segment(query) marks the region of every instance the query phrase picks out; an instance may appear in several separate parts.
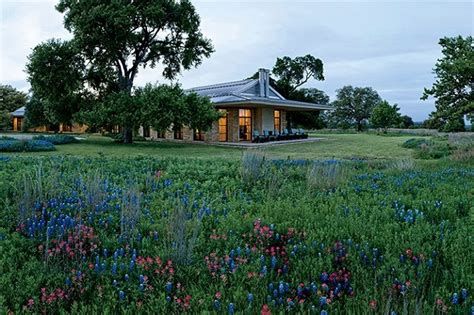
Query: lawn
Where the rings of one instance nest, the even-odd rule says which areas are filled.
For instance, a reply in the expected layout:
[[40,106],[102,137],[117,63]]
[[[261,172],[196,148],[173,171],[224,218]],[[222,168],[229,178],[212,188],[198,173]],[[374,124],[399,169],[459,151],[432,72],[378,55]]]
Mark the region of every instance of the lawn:
[[[262,149],[270,158],[283,159],[326,159],[330,158],[345,159],[358,158],[381,159],[406,158],[411,156],[412,150],[403,148],[401,144],[413,136],[380,136],[373,134],[314,134],[310,136],[321,138],[320,142],[279,145]],[[89,136],[83,143],[57,146],[57,151],[52,152],[34,153],[44,155],[56,155],[61,154],[79,156],[95,156],[99,155],[120,157],[133,156],[173,157],[178,156],[184,157],[240,159],[243,149],[230,147],[199,144],[191,144],[172,142],[137,142],[132,145],[115,144],[110,138],[97,136]]]
[[457,161],[447,158],[426,162],[409,158],[413,151],[400,145],[410,137],[366,134],[314,134],[324,139],[319,142],[276,146],[262,151],[194,144],[138,142],[132,145],[115,144],[108,138],[90,137],[80,144],[56,145],[57,151],[0,155],[0,313],[41,313],[180,314],[185,313],[226,314],[467,314],[472,311],[474,274],[472,239],[474,216],[474,161]]

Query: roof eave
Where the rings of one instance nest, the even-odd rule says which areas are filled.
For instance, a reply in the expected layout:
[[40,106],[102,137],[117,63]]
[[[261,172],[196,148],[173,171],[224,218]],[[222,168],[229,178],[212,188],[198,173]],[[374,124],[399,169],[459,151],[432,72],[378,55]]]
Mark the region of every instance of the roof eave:
[[240,100],[238,101],[228,101],[214,102],[214,105],[218,107],[229,106],[233,107],[240,105],[257,105],[270,106],[287,109],[294,110],[306,110],[304,111],[313,110],[329,110],[333,109],[333,107],[326,105],[298,102],[300,103],[291,102],[293,101],[286,100],[282,102],[278,102],[265,100]]

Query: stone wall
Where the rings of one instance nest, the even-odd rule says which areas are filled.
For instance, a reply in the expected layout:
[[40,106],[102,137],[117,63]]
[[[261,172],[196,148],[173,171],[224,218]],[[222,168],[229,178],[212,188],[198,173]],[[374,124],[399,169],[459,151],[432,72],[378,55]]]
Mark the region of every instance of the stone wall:
[[[252,126],[253,130],[257,130],[261,133],[265,130],[274,131],[274,115],[273,108],[256,108],[252,110]],[[227,111],[227,124],[228,132],[227,130],[228,142],[239,142],[239,108],[229,108]],[[211,129],[204,133],[204,142],[219,142],[219,134],[218,123],[217,121],[212,124]],[[187,142],[194,141],[194,137],[193,130],[185,126],[182,129],[183,138],[182,140]],[[283,110],[280,110],[281,114],[281,123],[282,129],[287,128],[287,112]],[[165,140],[172,140],[181,141],[174,138],[174,133],[172,129],[165,132]],[[154,140],[159,139],[155,130],[151,129],[150,134],[150,139]],[[143,129],[141,126],[138,133],[143,136]]]

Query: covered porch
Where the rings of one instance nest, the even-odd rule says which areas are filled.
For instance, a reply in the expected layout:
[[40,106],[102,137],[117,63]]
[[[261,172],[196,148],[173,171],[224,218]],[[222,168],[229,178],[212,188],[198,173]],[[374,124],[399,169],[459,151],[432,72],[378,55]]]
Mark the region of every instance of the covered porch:
[[223,116],[214,124],[212,129],[209,133],[212,142],[229,142],[233,143],[252,142],[258,136],[270,136],[270,141],[276,141],[278,136],[278,140],[298,140],[297,136],[293,139],[279,137],[286,131],[291,133],[291,127],[288,120],[288,113],[295,111],[309,111],[322,110],[319,108],[315,109],[315,105],[299,102],[282,102],[265,100],[265,101],[238,102],[225,104],[219,104],[217,107]]

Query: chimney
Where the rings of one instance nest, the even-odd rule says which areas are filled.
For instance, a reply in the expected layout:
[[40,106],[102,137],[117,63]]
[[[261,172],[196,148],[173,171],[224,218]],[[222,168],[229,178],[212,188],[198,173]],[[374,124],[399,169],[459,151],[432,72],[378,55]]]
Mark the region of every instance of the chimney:
[[269,72],[271,72],[267,69],[260,68],[258,72],[259,72],[259,88],[260,88],[259,92],[259,96],[262,97],[268,97],[269,95]]

